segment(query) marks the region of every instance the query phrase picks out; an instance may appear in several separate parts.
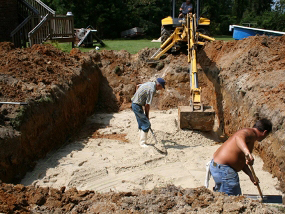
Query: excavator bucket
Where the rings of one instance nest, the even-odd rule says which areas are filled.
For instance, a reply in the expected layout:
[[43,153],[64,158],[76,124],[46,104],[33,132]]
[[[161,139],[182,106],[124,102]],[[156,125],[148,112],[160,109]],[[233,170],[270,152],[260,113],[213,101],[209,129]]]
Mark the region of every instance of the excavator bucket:
[[215,118],[215,112],[212,107],[207,107],[205,106],[203,110],[199,111],[193,110],[193,107],[189,106],[179,106],[178,109],[179,125],[181,129],[186,129],[204,131],[209,131],[213,130]]

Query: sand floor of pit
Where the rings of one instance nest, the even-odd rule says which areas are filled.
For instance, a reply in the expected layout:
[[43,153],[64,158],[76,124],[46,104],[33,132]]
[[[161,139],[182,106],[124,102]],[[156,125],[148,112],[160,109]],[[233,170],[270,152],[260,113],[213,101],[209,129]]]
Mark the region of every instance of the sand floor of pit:
[[[139,134],[136,120],[132,110],[127,110],[113,114],[95,114],[88,119],[81,132],[81,136],[57,150],[48,154],[45,158],[39,161],[33,171],[26,174],[25,178],[20,182],[25,185],[46,186],[57,188],[64,186],[68,188],[75,187],[79,190],[93,190],[97,192],[120,191],[132,191],[138,189],[144,189],[149,190],[161,186],[172,184],[186,188],[192,188],[204,185],[206,171],[205,166],[216,150],[221,144],[205,134],[195,131],[190,131],[180,130],[177,126],[178,113],[176,109],[164,111],[150,111],[150,120],[155,134],[159,142],[163,143],[167,149],[167,155],[160,154],[153,146],[143,148],[139,146]],[[272,174],[262,170],[263,162],[259,157],[255,155],[255,162],[254,166],[255,172],[260,181],[260,186],[263,194],[270,195],[281,195],[280,191],[276,189],[278,182],[277,178],[272,178]],[[258,194],[258,190],[244,173],[240,171],[239,175],[243,194]],[[148,143],[154,144],[154,140],[150,132],[148,135]],[[214,184],[213,177],[210,181],[209,189],[213,188]],[[87,138],[86,132],[91,132]],[[125,135],[125,139],[121,137]]]

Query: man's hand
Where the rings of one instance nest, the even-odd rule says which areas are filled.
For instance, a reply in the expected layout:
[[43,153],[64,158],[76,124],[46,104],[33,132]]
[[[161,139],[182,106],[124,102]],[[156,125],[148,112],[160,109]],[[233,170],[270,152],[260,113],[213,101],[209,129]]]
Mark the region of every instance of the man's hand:
[[149,114],[150,106],[151,105],[147,104],[145,106],[145,114],[148,119],[149,119]]
[[253,185],[258,185],[259,181],[259,180],[256,176],[256,182],[252,174],[248,177],[250,177],[250,180],[255,184]]
[[254,164],[254,160],[253,156],[249,153],[245,155],[246,159],[246,164],[249,165],[253,165]]
[[245,164],[242,170],[248,175],[250,179],[254,184],[254,185],[258,185],[256,184],[259,183],[258,179],[257,180],[258,182],[255,182],[254,177],[252,172],[249,168],[249,166]]

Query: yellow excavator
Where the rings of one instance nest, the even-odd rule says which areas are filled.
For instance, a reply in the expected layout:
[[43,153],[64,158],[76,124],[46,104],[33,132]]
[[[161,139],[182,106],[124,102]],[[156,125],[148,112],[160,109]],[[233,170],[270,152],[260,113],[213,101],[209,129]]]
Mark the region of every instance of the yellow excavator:
[[[198,26],[201,27],[210,25],[210,20],[205,18],[197,17],[199,9],[199,0],[197,0],[197,14],[190,13],[187,14],[186,17],[180,19],[174,18],[174,11],[173,13],[173,17],[168,17],[162,20],[162,31],[161,38],[162,42],[161,46],[155,54],[150,58],[153,60],[159,60],[161,56],[165,53],[169,51],[175,51],[180,48],[184,45],[187,45],[190,80],[190,106],[178,106],[178,115],[179,125],[181,129],[187,129],[205,131],[209,131],[213,130],[214,123],[215,119],[215,112],[211,106],[205,106],[202,104],[201,93],[202,89],[198,84],[198,77],[196,53],[197,47],[204,44],[204,41],[214,41],[215,39],[208,36],[202,33],[198,30]],[[171,27],[175,27],[171,33],[168,38],[162,38],[165,33],[166,29],[170,30]],[[205,32],[204,28],[200,28],[203,32]]]

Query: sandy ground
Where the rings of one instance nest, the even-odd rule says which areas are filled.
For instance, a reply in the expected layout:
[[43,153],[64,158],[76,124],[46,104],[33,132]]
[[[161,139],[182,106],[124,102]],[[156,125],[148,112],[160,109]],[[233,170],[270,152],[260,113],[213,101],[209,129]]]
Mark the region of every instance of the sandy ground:
[[[163,143],[167,149],[167,155],[160,154],[155,148],[155,144],[145,148],[139,147],[139,135],[134,114],[131,110],[127,110],[114,114],[95,114],[88,119],[77,140],[70,142],[56,151],[47,155],[45,159],[38,161],[36,168],[31,172],[27,173],[21,183],[25,185],[46,186],[57,188],[64,186],[68,188],[75,187],[79,190],[93,190],[97,192],[120,191],[132,191],[138,189],[151,189],[168,184],[172,184],[186,188],[192,188],[204,185],[205,175],[205,165],[211,158],[216,149],[220,146],[220,142],[211,139],[211,136],[204,135],[196,131],[186,131],[177,129],[177,108],[165,111],[150,111],[150,118],[151,124],[159,142]],[[260,181],[260,186],[264,195],[279,195],[282,193],[276,189],[278,182],[276,178],[272,178],[271,174],[262,170],[263,162],[260,158],[255,155],[255,162],[254,169]],[[239,172],[243,194],[258,194],[258,190],[244,173]],[[148,139],[148,143],[154,144],[153,136],[149,132]],[[213,188],[214,182],[211,177],[209,189]]]

